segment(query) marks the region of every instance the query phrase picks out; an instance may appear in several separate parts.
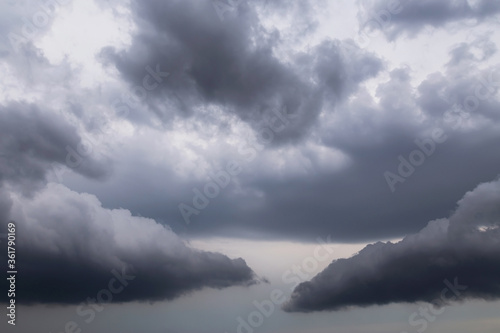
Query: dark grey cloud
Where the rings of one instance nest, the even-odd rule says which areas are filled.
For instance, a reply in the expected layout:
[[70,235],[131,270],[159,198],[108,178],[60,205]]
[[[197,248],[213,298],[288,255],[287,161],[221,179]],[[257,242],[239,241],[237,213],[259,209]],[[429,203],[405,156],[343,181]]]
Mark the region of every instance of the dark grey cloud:
[[176,117],[196,116],[197,109],[213,105],[255,126],[263,119],[263,113],[272,106],[278,105],[286,107],[289,113],[296,115],[296,122],[279,134],[274,144],[302,137],[316,120],[326,100],[335,103],[354,92],[360,82],[376,75],[382,68],[382,62],[373,55],[359,50],[356,57],[347,60],[342,53],[342,43],[337,41],[325,41],[308,53],[294,51],[290,56],[290,62],[286,62],[277,55],[278,49],[283,41],[280,30],[267,30],[261,23],[256,10],[261,6],[279,11],[289,8],[293,12],[305,14],[293,5],[277,6],[240,0],[236,8],[237,14],[221,21],[210,1],[190,1],[156,1],[132,2],[138,30],[129,49],[120,53],[108,47],[102,51],[101,58],[106,64],[113,63],[124,78],[130,82],[132,87],[142,87],[148,66],[159,72],[169,72],[169,76],[162,79],[159,87],[149,92],[144,102],[162,119],[167,123]]
[[359,16],[360,24],[362,28],[371,29],[381,29],[387,37],[392,40],[405,33],[413,37],[427,26],[439,28],[453,22],[463,23],[467,27],[471,27],[492,18],[500,12],[500,4],[495,1],[482,0],[472,2],[465,0],[444,0],[440,1],[426,0],[421,1],[415,0],[396,0],[392,1],[380,0],[376,0],[368,3],[361,2],[364,9]]
[[[331,170],[319,167],[313,157],[308,157],[308,148],[300,142],[296,143],[296,158],[286,159],[287,163],[282,172],[270,172],[267,168],[274,168],[272,162],[265,164],[265,153],[276,152],[278,148],[269,146],[260,152],[249,145],[245,154],[235,153],[232,157],[239,161],[243,170],[199,215],[193,216],[193,223],[186,227],[177,206],[180,202],[192,205],[193,188],[202,189],[209,180],[188,179],[185,183],[167,180],[150,184],[144,182],[133,185],[143,193],[156,193],[154,201],[128,200],[125,194],[118,196],[98,191],[108,206],[115,207],[124,201],[132,211],[164,221],[177,231],[198,234],[220,234],[245,236],[249,229],[264,237],[315,239],[317,235],[327,233],[340,240],[366,240],[398,236],[419,231],[429,220],[448,215],[466,190],[499,175],[499,157],[496,153],[500,138],[497,128],[500,105],[497,96],[500,74],[497,67],[478,69],[476,60],[463,61],[449,66],[446,71],[433,73],[417,86],[411,84],[411,68],[399,68],[390,72],[388,81],[380,83],[376,91],[377,102],[362,89],[353,97],[337,105],[335,112],[324,114],[321,123],[313,126],[311,131],[325,147],[341,151],[348,159],[347,166]],[[393,193],[384,176],[385,172],[398,173],[399,155],[407,160],[414,150],[421,150],[416,142],[429,142],[435,129],[440,129],[446,141],[434,144],[433,153],[402,182],[397,183]],[[157,179],[168,177],[157,170],[151,170]],[[256,157],[252,163],[245,160],[252,152]],[[290,170],[303,168],[303,173],[293,174]],[[278,149],[293,149],[292,145],[285,144]],[[124,179],[133,178],[133,170],[128,172]],[[326,82],[328,67],[323,70]],[[303,166],[303,160],[310,162],[309,166]]]
[[[111,301],[100,290],[112,290],[112,302],[169,300],[204,287],[223,288],[235,285],[247,285],[256,283],[255,275],[242,258],[231,259],[219,253],[201,251],[191,248],[168,228],[150,219],[133,216],[126,209],[110,210],[104,208],[94,195],[76,193],[61,185],[50,183],[30,199],[11,192],[12,202],[9,217],[16,225],[16,263],[19,274],[16,281],[16,302],[27,304],[45,303],[76,304],[98,297],[99,303]],[[6,249],[2,253],[1,260],[7,260]],[[3,286],[8,289],[4,278]],[[124,289],[118,293],[115,289]],[[1,300],[7,300],[4,294]]]
[[[461,199],[456,210],[449,218],[431,221],[426,227],[417,234],[408,236],[398,243],[378,243],[369,245],[351,258],[336,260],[310,281],[298,285],[289,300],[284,306],[284,310],[306,312],[328,310],[334,311],[356,306],[380,305],[398,302],[411,302],[424,301],[442,305],[454,300],[478,299],[491,300],[500,298],[500,288],[498,282],[500,275],[500,246],[498,241],[500,234],[500,180],[482,184]],[[446,280],[457,286],[455,290],[449,290],[443,293],[447,286]]]
[[101,180],[107,177],[111,171],[109,162],[103,157],[99,158],[95,155],[87,156],[87,149],[75,126],[71,125],[64,115],[48,110],[43,110],[36,105],[22,102],[12,102],[0,106],[0,182],[5,182],[20,187],[24,193],[29,193],[36,189],[44,186],[47,178],[48,173],[65,166],[86,177],[92,179]]
[[[244,169],[187,227],[178,208],[179,203],[193,204],[193,188],[203,189],[210,177],[178,180],[171,170],[161,171],[130,159],[131,166],[111,182],[115,188],[123,189],[120,194],[82,184],[81,189],[97,194],[107,207],[125,206],[137,214],[152,217],[169,225],[176,231],[199,235],[220,234],[246,236],[249,229],[267,237],[314,239],[318,234],[329,233],[336,239],[363,240],[398,236],[420,230],[430,219],[447,215],[464,192],[481,182],[494,178],[499,172],[496,151],[500,138],[495,126],[483,123],[483,116],[497,123],[499,103],[497,97],[498,74],[496,66],[481,70],[477,67],[494,54],[496,48],[487,37],[470,44],[459,46],[451,51],[448,69],[430,75],[416,88],[412,83],[412,68],[398,68],[389,73],[389,81],[378,84],[375,101],[362,86],[363,81],[378,75],[384,68],[383,62],[351,41],[326,40],[309,49],[290,53],[286,61],[276,55],[281,40],[281,31],[267,30],[260,24],[257,7],[245,1],[239,2],[237,15],[220,20],[210,2],[174,1],[148,1],[133,3],[138,29],[130,48],[121,52],[110,49],[103,50],[104,59],[115,66],[132,87],[141,87],[148,67],[169,73],[143,102],[167,123],[175,117],[187,117],[195,122],[205,117],[211,111],[199,112],[208,105],[250,124],[256,130],[265,122],[264,115],[278,104],[295,117],[283,131],[275,134],[275,139],[261,150],[248,146],[245,154],[228,150],[228,159],[235,157]],[[435,152],[411,176],[396,185],[396,193],[392,193],[384,176],[384,172],[397,172],[400,155],[406,158],[418,147],[414,140],[428,140],[438,127],[448,140],[436,146]],[[480,87],[480,93],[490,92],[473,109],[465,110],[469,119],[450,120],[450,110],[473,95],[485,77],[490,87]],[[312,141],[344,156],[347,161],[345,167],[339,167],[332,161],[332,169],[317,167],[320,155],[305,146]],[[262,162],[266,153],[274,153],[277,159],[280,151],[296,148],[297,160],[287,159],[281,173],[269,173]],[[130,198],[126,190],[137,169],[148,170],[154,181],[142,177],[132,186],[149,199]],[[474,60],[466,55],[478,48],[485,56]],[[216,171],[225,165],[224,157],[214,163]],[[245,161],[252,153],[258,157],[252,162]],[[292,169],[304,169],[302,174],[292,174]],[[215,146],[207,149],[207,155],[216,150]],[[435,196],[426,196],[431,191]]]

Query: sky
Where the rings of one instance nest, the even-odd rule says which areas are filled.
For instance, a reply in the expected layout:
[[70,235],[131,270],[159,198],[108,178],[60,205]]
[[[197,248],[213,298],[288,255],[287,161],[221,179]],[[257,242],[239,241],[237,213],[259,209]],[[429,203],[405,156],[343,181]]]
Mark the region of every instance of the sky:
[[500,52],[500,2],[485,0],[144,0],[3,0],[0,5],[0,258],[4,272],[0,302],[3,309],[1,332],[98,333],[302,333],[423,333],[499,332],[500,299]]

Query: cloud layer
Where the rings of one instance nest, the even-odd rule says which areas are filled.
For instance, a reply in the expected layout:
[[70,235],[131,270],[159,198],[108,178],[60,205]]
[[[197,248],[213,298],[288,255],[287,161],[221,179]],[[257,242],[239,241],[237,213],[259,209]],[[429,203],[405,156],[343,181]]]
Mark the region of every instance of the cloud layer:
[[[449,218],[430,221],[426,228],[414,235],[408,236],[398,243],[378,243],[369,245],[353,257],[334,261],[327,268],[312,279],[297,286],[290,299],[284,306],[284,310],[304,312],[329,310],[334,311],[356,306],[380,305],[398,302],[411,302],[424,301],[442,305],[451,300],[480,299],[491,300],[500,298],[500,236],[500,180],[482,184],[468,193],[458,203],[458,208]],[[449,295],[442,291],[447,287],[446,280],[456,284],[455,296],[450,289]]]

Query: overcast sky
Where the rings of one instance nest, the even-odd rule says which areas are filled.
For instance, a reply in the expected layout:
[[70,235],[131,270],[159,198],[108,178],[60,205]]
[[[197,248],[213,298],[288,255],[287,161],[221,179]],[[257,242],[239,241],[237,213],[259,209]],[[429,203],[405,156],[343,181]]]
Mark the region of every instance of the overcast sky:
[[[2,332],[182,333],[298,333],[437,332],[442,333],[497,332],[500,328],[500,99],[500,2],[487,0],[145,0],[4,0],[0,5],[0,261],[7,272],[7,224],[16,224],[16,326],[9,324],[3,310]],[[0,301],[6,309],[9,284],[3,280]]]

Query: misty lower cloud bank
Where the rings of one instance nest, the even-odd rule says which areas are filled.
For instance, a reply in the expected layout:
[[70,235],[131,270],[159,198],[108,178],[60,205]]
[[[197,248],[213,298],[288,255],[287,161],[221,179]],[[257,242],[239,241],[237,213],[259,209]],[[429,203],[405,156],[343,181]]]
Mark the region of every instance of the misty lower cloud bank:
[[[398,302],[414,302],[421,301],[432,302],[439,306],[455,300],[476,299],[492,300],[500,298],[500,228],[500,179],[496,181],[482,184],[465,195],[458,203],[458,209],[448,218],[431,221],[423,230],[416,234],[408,236],[398,243],[378,243],[369,245],[353,257],[334,261],[327,268],[312,279],[297,286],[290,299],[283,307],[288,312],[306,312],[328,310],[334,311],[356,306],[380,305]],[[443,296],[443,281],[454,281],[456,289],[466,285],[467,291]]]

